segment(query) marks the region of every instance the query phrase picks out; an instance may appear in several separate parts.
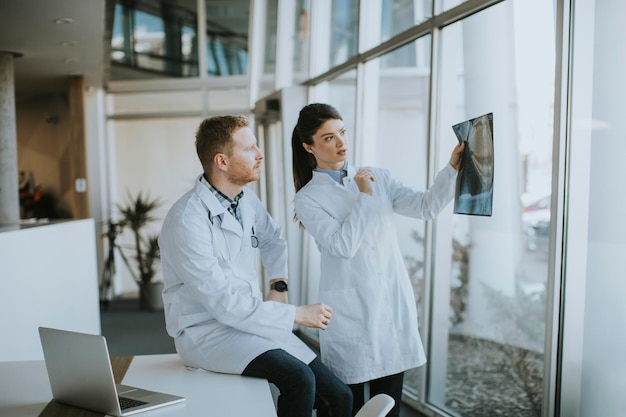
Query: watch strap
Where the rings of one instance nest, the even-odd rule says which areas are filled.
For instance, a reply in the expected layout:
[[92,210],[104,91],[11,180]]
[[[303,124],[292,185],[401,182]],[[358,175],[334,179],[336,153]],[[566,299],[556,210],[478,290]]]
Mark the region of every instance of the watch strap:
[[286,282],[282,280],[278,281],[277,281],[271,284],[270,289],[275,290],[279,292],[283,292],[288,291],[288,286]]

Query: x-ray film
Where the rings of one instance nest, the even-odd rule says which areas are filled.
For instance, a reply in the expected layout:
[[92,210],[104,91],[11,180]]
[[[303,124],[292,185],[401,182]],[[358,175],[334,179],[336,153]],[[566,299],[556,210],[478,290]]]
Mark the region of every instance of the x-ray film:
[[456,185],[454,208],[454,213],[459,214],[486,216],[492,216],[494,165],[493,140],[493,113],[489,113],[452,126],[459,143],[466,142],[461,169],[458,174]]

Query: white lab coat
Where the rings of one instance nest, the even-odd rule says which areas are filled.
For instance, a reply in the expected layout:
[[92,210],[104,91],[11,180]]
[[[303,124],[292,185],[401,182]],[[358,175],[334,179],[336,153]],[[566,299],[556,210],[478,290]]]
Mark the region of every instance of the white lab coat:
[[315,353],[293,334],[295,305],[263,300],[251,237],[254,229],[266,273],[269,278],[287,277],[287,248],[279,226],[269,215],[255,194],[246,188],[239,204],[243,226],[223,207],[200,175],[194,188],[181,197],[172,207],[164,220],[159,239],[164,282],[163,297],[167,332],[174,338],[178,353],[188,366],[219,372],[241,374],[250,361],[268,350],[282,348],[307,364],[315,358]]
[[294,204],[297,218],[314,238],[321,254],[320,301],[333,307],[333,317],[326,331],[320,331],[321,359],[346,384],[356,384],[391,375],[422,365],[426,360],[418,329],[416,303],[411,284],[398,243],[393,213],[424,219],[432,219],[453,199],[457,172],[448,164],[438,175],[432,187],[427,192],[420,192],[405,186],[391,177],[386,169],[371,168],[375,179],[372,196],[360,192],[353,178],[357,169],[350,167],[342,186],[325,173],[313,172],[312,180],[296,193]]

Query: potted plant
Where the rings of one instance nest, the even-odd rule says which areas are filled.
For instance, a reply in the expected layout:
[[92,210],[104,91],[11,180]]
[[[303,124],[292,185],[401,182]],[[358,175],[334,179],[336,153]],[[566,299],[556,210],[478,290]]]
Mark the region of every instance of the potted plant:
[[134,244],[130,261],[122,249],[120,252],[125,263],[129,270],[131,275],[139,287],[139,297],[140,309],[158,310],[163,308],[161,292],[163,287],[163,282],[155,280],[160,253],[158,243],[158,234],[146,234],[144,228],[156,219],[152,213],[162,204],[158,199],[153,199],[140,192],[135,197],[128,195],[125,205],[118,205],[121,217],[119,224],[121,229],[127,228],[131,230],[134,240]]

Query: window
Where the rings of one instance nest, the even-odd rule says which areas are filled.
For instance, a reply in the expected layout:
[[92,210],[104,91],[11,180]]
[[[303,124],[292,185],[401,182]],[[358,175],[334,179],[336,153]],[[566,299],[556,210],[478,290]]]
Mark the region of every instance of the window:
[[432,0],[383,0],[382,21],[382,35],[380,40],[384,41],[415,25],[423,22],[431,16]]
[[338,0],[332,1],[331,16],[331,25],[330,29],[331,33],[330,46],[330,62],[331,66],[341,64],[357,53],[358,41],[359,17],[359,0]]
[[295,12],[295,33],[293,45],[293,57],[294,83],[297,83],[305,79],[308,75],[308,70],[310,47],[310,18],[311,0],[298,0]]
[[249,0],[231,0],[227,2],[211,0],[206,0],[206,28],[207,50],[207,74],[212,76],[246,75],[248,68],[248,50]]
[[[378,91],[378,98],[367,97],[378,104],[375,110],[375,124],[368,127],[376,132],[371,143],[364,144],[364,165],[371,165],[388,169],[393,177],[418,190],[427,189],[428,161],[428,139],[430,75],[428,66],[417,65],[415,58],[416,50],[422,50],[429,56],[431,37],[426,36],[403,46],[376,59],[367,63],[369,73],[373,72],[373,83],[367,87]],[[398,240],[415,296],[420,330],[424,330],[425,287],[426,221],[395,215],[395,221]],[[414,398],[418,396],[420,383],[419,368],[405,372],[404,390]],[[385,63],[395,63],[399,65],[392,66]],[[401,68],[398,63],[404,64]]]
[[438,13],[441,13],[451,9],[469,0],[435,0],[436,9]]
[[[164,78],[185,78],[201,76],[199,63],[196,0],[175,2],[164,0],[118,0],[115,9],[111,47],[111,80],[130,80]],[[245,75],[248,70],[248,48],[249,0],[232,0],[228,2],[210,0],[206,0],[206,21],[203,25],[206,35],[206,50],[203,54],[208,76],[222,76]]]
[[493,111],[495,166],[493,215],[489,218],[448,214],[437,221],[433,309],[428,402],[449,413],[466,417],[483,415],[487,408],[495,415],[540,416],[543,401],[544,346],[546,315],[546,287],[548,275],[548,235],[550,215],[540,204],[550,193],[552,165],[552,114],[554,90],[553,4],[512,0],[496,5],[442,29],[439,120],[440,164],[445,164],[455,140],[451,125]]
[[133,2],[119,0],[115,7],[115,12],[111,46],[111,56],[112,64],[111,79],[138,79],[172,77],[193,77],[198,75],[198,64],[195,2],[186,7],[156,0],[140,0]]

